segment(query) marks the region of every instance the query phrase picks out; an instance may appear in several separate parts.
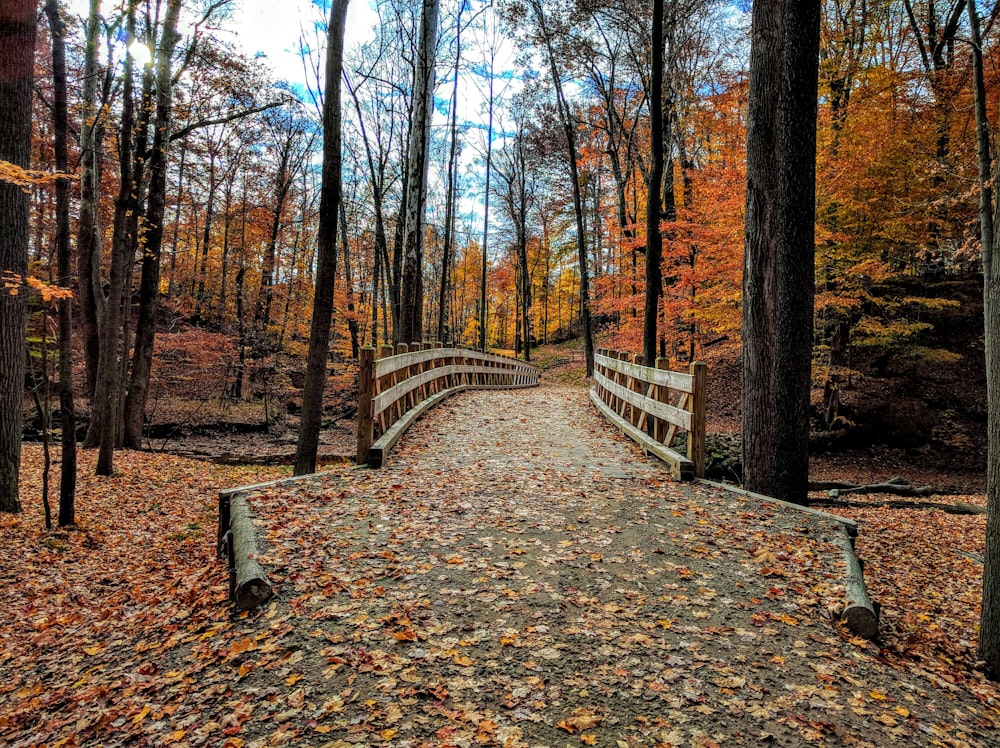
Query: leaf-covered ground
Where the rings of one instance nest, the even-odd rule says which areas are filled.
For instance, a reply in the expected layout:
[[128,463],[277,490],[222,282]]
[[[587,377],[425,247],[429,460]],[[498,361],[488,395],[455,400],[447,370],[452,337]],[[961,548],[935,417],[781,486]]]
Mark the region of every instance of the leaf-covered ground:
[[[441,405],[412,429],[382,471],[338,469],[315,478],[255,493],[250,499],[278,597],[261,612],[233,617],[225,603],[224,569],[212,557],[216,486],[257,480],[257,476],[159,457],[130,455],[125,477],[89,488],[80,510],[84,532],[44,533],[37,512],[0,523],[5,622],[0,638],[0,735],[13,745],[573,746],[854,745],[997,745],[998,691],[968,666],[969,646],[901,639],[901,633],[931,632],[930,619],[956,642],[972,643],[971,594],[956,572],[945,586],[923,588],[941,610],[909,614],[912,599],[883,585],[868,543],[902,545],[908,538],[866,540],[859,546],[887,610],[885,648],[854,640],[835,623],[842,571],[832,522],[713,489],[668,482],[661,466],[645,459],[597,418],[581,388],[545,387],[530,391],[469,393]],[[955,656],[950,671],[940,657]]]

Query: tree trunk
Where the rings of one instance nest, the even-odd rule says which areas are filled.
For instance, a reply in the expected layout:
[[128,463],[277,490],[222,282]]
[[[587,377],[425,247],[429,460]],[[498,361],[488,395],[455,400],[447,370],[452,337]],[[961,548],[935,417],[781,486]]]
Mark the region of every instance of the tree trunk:
[[457,188],[457,175],[456,166],[458,151],[457,111],[458,99],[458,88],[461,58],[461,11],[464,6],[460,5],[456,16],[456,50],[454,68],[455,77],[452,90],[451,107],[449,157],[447,169],[447,187],[445,211],[444,239],[439,297],[437,340],[442,343],[453,336],[453,332],[447,330],[448,306],[448,292],[450,276],[450,263],[453,252]]
[[359,325],[358,320],[355,315],[356,308],[355,301],[356,295],[353,282],[351,263],[350,247],[347,226],[346,206],[345,201],[341,199],[339,209],[341,242],[344,266],[345,289],[348,305],[348,327],[351,344],[352,358],[356,360],[359,359],[360,344]]
[[487,295],[488,248],[489,226],[490,188],[492,169],[492,149],[494,114],[494,72],[493,65],[494,59],[491,55],[489,86],[488,115],[486,173],[484,196],[484,210],[481,273],[481,278],[479,304],[479,319],[480,325],[478,346],[481,351],[487,351],[487,338],[488,318]]
[[408,153],[404,225],[403,258],[400,298],[399,340],[403,342],[420,341],[423,335],[422,302],[423,247],[431,123],[433,112],[433,98],[438,18],[438,0],[424,0],[421,20],[419,49],[414,81],[413,106]]
[[[108,285],[109,289],[101,331],[98,376],[94,399],[94,407],[86,441],[87,446],[100,446],[95,474],[109,476],[113,474],[113,456],[118,432],[121,373],[119,367],[123,365],[125,357],[122,347],[121,323],[123,310],[127,253],[130,248],[128,229],[131,211],[135,210],[135,195],[137,187],[134,183],[133,163],[134,103],[134,57],[129,53],[125,56],[119,158],[119,190],[116,198]],[[127,11],[128,33],[134,32],[135,4],[130,2]]]
[[[17,185],[0,180],[0,512],[21,512],[18,492],[21,447],[22,409],[24,393],[26,317],[25,297],[29,236],[30,196]],[[0,5],[0,159],[25,169],[30,167],[32,122],[32,92],[38,3],[33,0],[13,0]]]
[[652,9],[650,90],[649,95],[651,163],[647,183],[645,281],[643,339],[643,357],[646,362],[653,362],[656,358],[658,309],[662,282],[661,271],[662,241],[660,227],[660,191],[664,168],[663,117],[663,19],[664,5],[663,0],[653,0]]
[[217,187],[216,180],[216,154],[214,149],[210,155],[209,174],[209,187],[206,205],[206,214],[201,251],[200,266],[198,273],[198,285],[196,295],[196,305],[194,313],[194,320],[196,324],[201,320],[204,303],[209,249],[211,241],[211,232],[213,225],[215,196]]
[[990,181],[991,161],[988,121],[986,107],[987,93],[984,81],[982,46],[979,21],[974,2],[969,2],[968,7],[973,47],[973,77],[977,131],[980,198],[980,213],[984,283],[985,348],[988,410],[987,515],[983,578],[983,596],[980,623],[979,657],[986,663],[987,676],[994,681],[1000,680],[1000,265],[995,261],[1000,248],[994,228],[1000,212],[1000,206],[995,205],[992,185],[1000,175],[1000,163]]
[[745,228],[742,415],[744,482],[748,490],[791,501],[805,501],[808,481],[808,441],[814,283],[815,155],[818,64],[819,0],[783,0],[773,3],[756,3],[753,8],[747,143],[747,187]]
[[131,376],[125,405],[124,426],[124,446],[137,449],[141,442],[143,422],[150,381],[159,291],[167,174],[170,139],[172,96],[171,57],[180,37],[177,28],[181,0],[169,0],[156,57],[156,84],[154,127],[150,164],[150,177],[147,206],[144,218],[146,243],[143,254],[139,294],[139,312],[136,327]]
[[577,164],[577,154],[575,128],[571,112],[563,91],[561,80],[556,63],[552,37],[548,29],[542,6],[538,0],[530,0],[545,45],[557,101],[558,109],[567,147],[567,159],[571,180],[576,225],[578,260],[580,275],[580,316],[585,347],[586,373],[588,377],[593,375],[594,365],[594,342],[591,328],[589,278],[586,237],[580,181]]
[[333,0],[329,24],[323,110],[323,129],[324,137],[317,256],[317,271],[300,428],[293,473],[301,475],[315,472],[322,415],[330,332],[332,318],[337,257],[337,222],[342,193],[341,160],[341,86],[345,29],[348,0]]
[[[59,300],[59,388],[61,423],[61,473],[58,524],[62,527],[75,525],[75,491],[77,474],[76,427],[72,373],[72,298],[64,298]],[[44,8],[48,21],[52,40],[54,125],[54,149],[56,171],[66,174],[68,167],[67,126],[68,122],[65,46],[65,27],[61,18],[56,0],[46,0]],[[69,179],[61,178],[56,181],[56,245],[58,284],[67,291],[72,283],[69,232]]]
[[87,387],[87,394],[93,413],[100,348],[100,321],[104,312],[104,298],[100,275],[102,253],[98,219],[99,146],[102,129],[97,103],[98,49],[102,27],[100,12],[100,0],[90,0],[86,31],[80,139],[81,189],[77,241],[77,266]]

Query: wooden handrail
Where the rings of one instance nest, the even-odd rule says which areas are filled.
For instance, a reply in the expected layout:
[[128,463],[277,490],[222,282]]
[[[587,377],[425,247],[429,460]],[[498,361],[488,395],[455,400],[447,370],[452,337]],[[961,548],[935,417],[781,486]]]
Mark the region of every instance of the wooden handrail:
[[[705,460],[706,417],[705,413],[707,366],[700,362],[692,363],[688,374],[667,370],[667,359],[657,358],[655,367],[645,366],[640,355],[629,358],[627,354],[600,349],[595,356],[594,385],[591,390],[591,398],[598,410],[622,432],[641,445],[646,452],[655,455],[669,464],[675,477],[685,480],[704,476]],[[682,455],[670,447],[679,429],[687,431],[687,455]],[[670,403],[671,392],[680,393],[676,403]]]
[[426,411],[450,395],[466,389],[505,389],[537,386],[539,377],[538,368],[526,362],[500,355],[462,348],[444,348],[438,343],[398,345],[394,352],[391,346],[380,346],[378,359],[374,348],[361,349],[360,367],[357,448],[357,462],[375,467],[382,465],[391,449],[410,425]]

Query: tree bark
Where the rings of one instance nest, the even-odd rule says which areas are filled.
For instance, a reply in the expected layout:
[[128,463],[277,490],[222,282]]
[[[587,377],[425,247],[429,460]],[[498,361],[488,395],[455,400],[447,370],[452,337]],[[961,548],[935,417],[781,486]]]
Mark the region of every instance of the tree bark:
[[647,184],[645,281],[643,339],[643,357],[646,362],[654,362],[657,356],[657,335],[658,309],[662,283],[661,274],[662,240],[660,228],[660,191],[664,168],[663,117],[663,20],[664,0],[653,0],[652,7],[650,92],[649,97],[651,161]]
[[87,387],[87,394],[93,412],[100,347],[100,320],[103,315],[104,299],[100,277],[101,257],[102,253],[98,217],[99,144],[101,139],[100,113],[97,105],[98,51],[101,29],[100,0],[90,0],[86,31],[80,139],[81,187],[77,240],[77,266]]
[[748,490],[800,503],[806,499],[808,476],[808,440],[814,282],[815,159],[819,26],[819,0],[783,0],[773,3],[756,3],[753,8],[747,143],[747,189],[745,226],[742,415],[744,480]]
[[992,186],[1000,176],[1000,162],[994,167],[992,183],[990,179],[991,159],[986,110],[986,91],[983,74],[982,43],[975,3],[969,2],[968,7],[973,44],[973,76],[978,139],[981,232],[984,287],[985,356],[987,385],[988,441],[987,470],[987,514],[983,577],[983,595],[980,622],[979,656],[986,664],[986,673],[991,680],[1000,681],[1000,263],[995,262],[1000,249],[1000,242],[994,228],[1000,217],[1000,205],[996,204]]
[[341,160],[341,87],[345,29],[348,0],[334,0],[331,6],[328,38],[323,109],[323,131],[324,137],[317,254],[317,273],[299,434],[294,467],[295,475],[315,473],[322,414],[336,273],[337,253],[337,223],[342,193]]
[[400,296],[399,341],[404,342],[419,342],[423,336],[422,301],[423,249],[431,119],[433,115],[433,99],[439,4],[437,0],[424,0],[421,20],[419,49],[414,81],[413,106],[408,153],[403,246],[403,261]]
[[[63,527],[75,525],[75,492],[77,472],[76,425],[72,372],[73,362],[72,333],[72,298],[64,298],[59,300],[59,388],[61,423],[61,473],[58,524]],[[65,26],[60,15],[56,0],[46,0],[44,8],[52,37],[54,142],[55,164],[58,172],[66,174],[68,167],[68,119],[65,46]],[[72,283],[69,232],[69,179],[60,177],[56,183],[56,248],[58,284],[67,291]]]
[[[0,180],[0,512],[21,512],[18,492],[21,447],[22,407],[24,394],[26,315],[24,290],[28,256],[30,197],[18,185]],[[38,3],[33,0],[11,0],[0,5],[0,159],[25,169],[30,167],[32,123],[32,91]]]

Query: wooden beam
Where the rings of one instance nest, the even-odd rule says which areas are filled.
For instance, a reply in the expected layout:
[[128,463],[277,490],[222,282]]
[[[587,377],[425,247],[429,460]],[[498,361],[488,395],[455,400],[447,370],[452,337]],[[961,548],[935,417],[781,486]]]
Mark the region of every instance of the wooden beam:
[[592,389],[590,395],[593,402],[600,412],[616,427],[624,434],[640,445],[646,452],[657,457],[666,463],[670,468],[672,476],[680,480],[692,480],[694,476],[694,466],[688,458],[657,442],[620,416],[607,406]]

